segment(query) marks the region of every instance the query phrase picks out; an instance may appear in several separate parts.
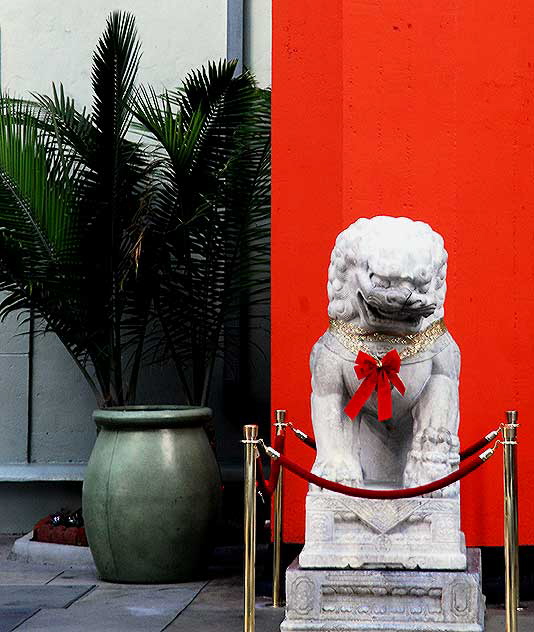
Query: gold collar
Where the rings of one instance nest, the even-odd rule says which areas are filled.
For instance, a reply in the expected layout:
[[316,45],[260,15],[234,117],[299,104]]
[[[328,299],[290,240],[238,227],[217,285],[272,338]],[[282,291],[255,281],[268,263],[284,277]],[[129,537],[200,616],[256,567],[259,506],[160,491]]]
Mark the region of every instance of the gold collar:
[[364,342],[386,342],[392,345],[405,345],[405,348],[399,351],[399,356],[403,359],[413,356],[427,349],[442,335],[448,331],[443,319],[433,322],[429,327],[422,331],[411,334],[402,335],[373,332],[341,320],[331,319],[329,330],[341,343],[345,347],[356,354],[360,351],[367,353],[376,359],[381,360]]

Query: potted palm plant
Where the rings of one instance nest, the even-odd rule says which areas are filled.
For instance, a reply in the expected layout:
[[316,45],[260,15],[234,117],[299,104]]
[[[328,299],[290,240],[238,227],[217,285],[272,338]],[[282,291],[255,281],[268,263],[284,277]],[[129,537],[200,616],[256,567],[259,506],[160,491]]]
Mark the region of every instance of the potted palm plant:
[[[83,500],[87,535],[100,576],[111,581],[174,581],[192,578],[202,565],[208,534],[217,512],[220,492],[218,468],[204,431],[212,416],[208,406],[213,370],[227,324],[245,294],[252,301],[264,301],[268,285],[269,149],[269,99],[247,72],[236,76],[234,62],[221,62],[191,73],[179,88],[160,95],[135,83],[141,51],[132,15],[113,12],[95,50],[92,69],[93,103],[91,111],[79,110],[60,85],[49,96],[36,94],[32,102],[3,97],[0,101],[0,289],[10,292],[0,306],[1,316],[16,310],[30,310],[45,330],[55,332],[93,389],[98,407],[93,416],[99,431],[84,483]],[[173,361],[185,405],[145,407],[135,400],[139,375],[148,358]]]

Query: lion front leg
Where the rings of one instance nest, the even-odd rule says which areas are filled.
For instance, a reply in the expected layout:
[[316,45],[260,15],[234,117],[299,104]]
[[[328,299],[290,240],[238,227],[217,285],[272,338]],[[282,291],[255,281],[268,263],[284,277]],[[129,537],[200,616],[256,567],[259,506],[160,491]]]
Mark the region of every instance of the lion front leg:
[[360,424],[358,418],[353,424],[343,413],[343,403],[338,397],[318,396],[314,394],[312,400],[313,421],[317,448],[317,456],[312,470],[314,474],[330,480],[351,486],[358,486],[362,484],[363,478],[360,456],[359,430]]
[[318,342],[314,348],[311,359],[312,381],[312,392],[311,401],[312,419],[317,448],[316,459],[312,470],[315,475],[350,486],[362,485],[363,478],[360,460],[359,421],[351,422],[344,413],[344,407],[346,403],[346,396],[342,372],[342,360]]
[[[458,454],[459,444],[457,433],[458,429],[458,381],[442,374],[431,376],[412,412],[414,425],[412,445],[408,454],[404,477],[404,487],[413,487],[422,485],[446,476],[457,467],[459,460]],[[453,497],[458,495],[459,487],[457,483],[432,493],[438,497]]]

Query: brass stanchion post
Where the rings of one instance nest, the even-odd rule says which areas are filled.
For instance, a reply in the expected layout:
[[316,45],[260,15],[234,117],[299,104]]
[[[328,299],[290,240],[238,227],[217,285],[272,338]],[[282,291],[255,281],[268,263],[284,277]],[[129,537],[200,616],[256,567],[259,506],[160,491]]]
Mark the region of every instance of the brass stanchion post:
[[518,411],[506,411],[507,423],[503,426],[504,448],[504,513],[505,523],[504,527],[505,539],[505,582],[506,632],[517,632],[517,613],[519,606],[519,574],[518,551],[519,547],[518,534],[518,509],[517,486],[517,425]]
[[[273,580],[272,607],[282,607],[283,605],[280,595],[281,579],[281,559],[282,537],[282,506],[283,484],[283,470],[280,471],[278,481],[275,489],[273,503]],[[276,434],[279,436],[285,433],[287,424],[285,422],[286,414],[286,410],[275,410],[275,421]]]
[[245,557],[244,598],[244,632],[254,632],[255,628],[255,571],[256,549],[256,457],[258,430],[258,425],[244,425],[245,460],[244,485],[244,535]]

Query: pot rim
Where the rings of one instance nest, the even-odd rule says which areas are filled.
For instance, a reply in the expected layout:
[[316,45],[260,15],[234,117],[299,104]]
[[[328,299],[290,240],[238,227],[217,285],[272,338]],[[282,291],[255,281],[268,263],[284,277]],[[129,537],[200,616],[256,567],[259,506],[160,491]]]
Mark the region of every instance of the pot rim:
[[96,426],[115,427],[131,427],[135,428],[146,427],[180,427],[184,428],[201,426],[206,422],[212,419],[212,411],[209,407],[180,405],[141,405],[137,406],[118,406],[95,410],[92,415]]

